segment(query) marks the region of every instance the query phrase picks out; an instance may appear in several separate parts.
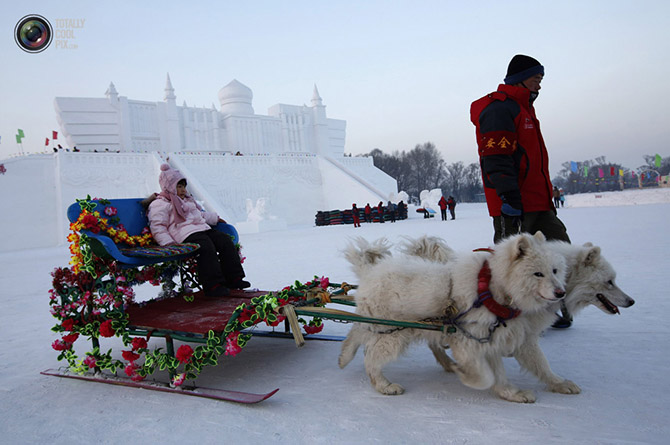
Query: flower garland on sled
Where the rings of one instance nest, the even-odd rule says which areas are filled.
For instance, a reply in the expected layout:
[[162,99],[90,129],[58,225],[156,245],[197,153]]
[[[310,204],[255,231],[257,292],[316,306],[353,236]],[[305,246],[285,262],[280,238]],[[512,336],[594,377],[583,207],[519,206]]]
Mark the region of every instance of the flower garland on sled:
[[[52,287],[49,291],[50,312],[59,321],[51,330],[62,335],[52,343],[52,348],[59,352],[58,360],[66,360],[71,371],[82,373],[92,369],[116,372],[121,369],[136,382],[142,380],[157,370],[167,370],[173,377],[173,385],[178,386],[188,379],[195,379],[205,365],[217,365],[220,354],[236,356],[247,343],[252,334],[242,332],[262,322],[274,327],[285,319],[277,310],[284,305],[298,303],[312,289],[318,288],[326,290],[329,286],[328,278],[314,276],[313,280],[303,284],[298,281],[276,293],[272,292],[252,299],[236,308],[222,333],[209,332],[205,343],[195,348],[185,344],[180,346],[173,356],[159,348],[149,349],[148,338],[131,336],[128,331],[128,316],[124,311],[134,300],[133,286],[149,282],[154,286],[163,285],[158,298],[167,298],[182,294],[186,296],[192,283],[183,283],[178,288],[173,279],[183,267],[195,274],[195,261],[190,259],[132,268],[120,268],[116,262],[93,255],[89,239],[81,230],[107,234],[116,242],[134,246],[146,246],[153,242],[150,232],[135,236],[128,235],[116,216],[116,209],[108,205],[109,201],[98,199],[98,203],[108,206],[102,211],[110,219],[102,217],[90,197],[77,201],[82,209],[78,220],[70,225],[72,232],[69,236],[72,268],[56,268],[52,273]],[[124,347],[119,358],[112,353],[112,348],[103,353],[100,344],[101,338],[121,337]],[[93,342],[93,348],[80,358],[74,350],[74,344],[81,337],[86,337]],[[313,334],[324,329],[321,319],[314,317],[310,322],[300,319],[307,334]]]

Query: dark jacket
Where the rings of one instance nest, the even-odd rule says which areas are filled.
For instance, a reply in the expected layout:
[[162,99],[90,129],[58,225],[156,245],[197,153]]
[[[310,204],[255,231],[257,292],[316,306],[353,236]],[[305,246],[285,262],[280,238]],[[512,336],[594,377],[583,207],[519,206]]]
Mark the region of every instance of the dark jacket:
[[554,210],[552,199],[552,186],[548,169],[548,154],[540,130],[540,126],[533,107],[530,102],[530,91],[525,88],[501,84],[496,91],[473,102],[471,106],[471,120],[475,126],[483,180],[488,209],[491,216],[499,216],[503,198],[514,207],[527,212]]

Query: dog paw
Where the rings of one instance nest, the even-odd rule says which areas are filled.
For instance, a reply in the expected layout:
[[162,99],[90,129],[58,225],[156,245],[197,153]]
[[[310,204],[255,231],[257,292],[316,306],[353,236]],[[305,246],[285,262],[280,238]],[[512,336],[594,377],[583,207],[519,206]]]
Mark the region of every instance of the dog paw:
[[563,382],[548,385],[548,389],[552,392],[564,394],[578,394],[582,391],[579,386],[573,382],[568,380],[561,381]]
[[533,403],[537,400],[535,394],[532,390],[510,389],[504,390],[506,391],[497,392],[497,395],[501,398],[508,401],[519,403]]
[[346,367],[353,357],[348,356],[340,355],[338,359],[338,364],[341,369],[342,369],[345,367]]
[[398,395],[403,394],[405,390],[404,389],[401,385],[394,383],[392,383],[385,387],[380,389],[379,392],[386,395]]

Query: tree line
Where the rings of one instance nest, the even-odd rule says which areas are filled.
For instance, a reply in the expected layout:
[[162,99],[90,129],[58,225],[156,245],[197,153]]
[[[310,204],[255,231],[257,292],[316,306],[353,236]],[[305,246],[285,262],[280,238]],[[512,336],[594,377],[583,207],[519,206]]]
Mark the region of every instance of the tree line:
[[[468,202],[483,201],[483,188],[479,163],[465,165],[462,161],[447,164],[432,142],[415,145],[411,151],[398,151],[388,154],[376,147],[369,154],[358,155],[372,157],[375,166],[397,180],[399,191],[404,191],[410,196],[410,202],[419,204],[420,191],[440,188],[444,196],[453,196],[459,202]],[[629,188],[656,186],[658,176],[670,175],[670,157],[661,158],[659,166],[655,155],[643,155],[644,164],[632,170],[615,162],[608,162],[603,155],[591,160],[576,162],[564,162],[557,176],[552,179],[552,184],[568,194],[623,190]]]
[[655,155],[643,155],[645,163],[635,169],[630,169],[618,163],[607,162],[606,157],[601,156],[591,160],[576,162],[563,162],[561,171],[552,180],[553,185],[562,189],[565,193],[570,194],[622,190],[628,188],[632,188],[656,186],[658,177],[668,175],[670,171],[670,157],[662,158],[658,166]]
[[427,142],[423,144],[418,144],[410,151],[396,151],[391,154],[387,154],[376,148],[369,153],[360,156],[371,156],[375,166],[397,180],[399,191],[404,191],[410,196],[410,202],[419,203],[420,192],[424,190],[441,189],[444,196],[452,196],[459,202],[470,202],[482,200],[483,189],[479,164],[475,163],[466,166],[463,162],[458,162],[447,164],[433,143]]

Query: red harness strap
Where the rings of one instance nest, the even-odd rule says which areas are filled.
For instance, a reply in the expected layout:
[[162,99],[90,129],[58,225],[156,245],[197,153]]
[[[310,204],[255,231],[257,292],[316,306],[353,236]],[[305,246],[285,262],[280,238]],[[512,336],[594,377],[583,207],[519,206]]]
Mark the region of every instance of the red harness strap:
[[497,316],[500,320],[504,321],[512,319],[521,314],[521,311],[507,306],[504,306],[495,301],[489,289],[489,284],[491,277],[491,271],[486,260],[484,262],[478,274],[478,300],[474,302],[474,307],[479,307],[483,305],[492,313]]

